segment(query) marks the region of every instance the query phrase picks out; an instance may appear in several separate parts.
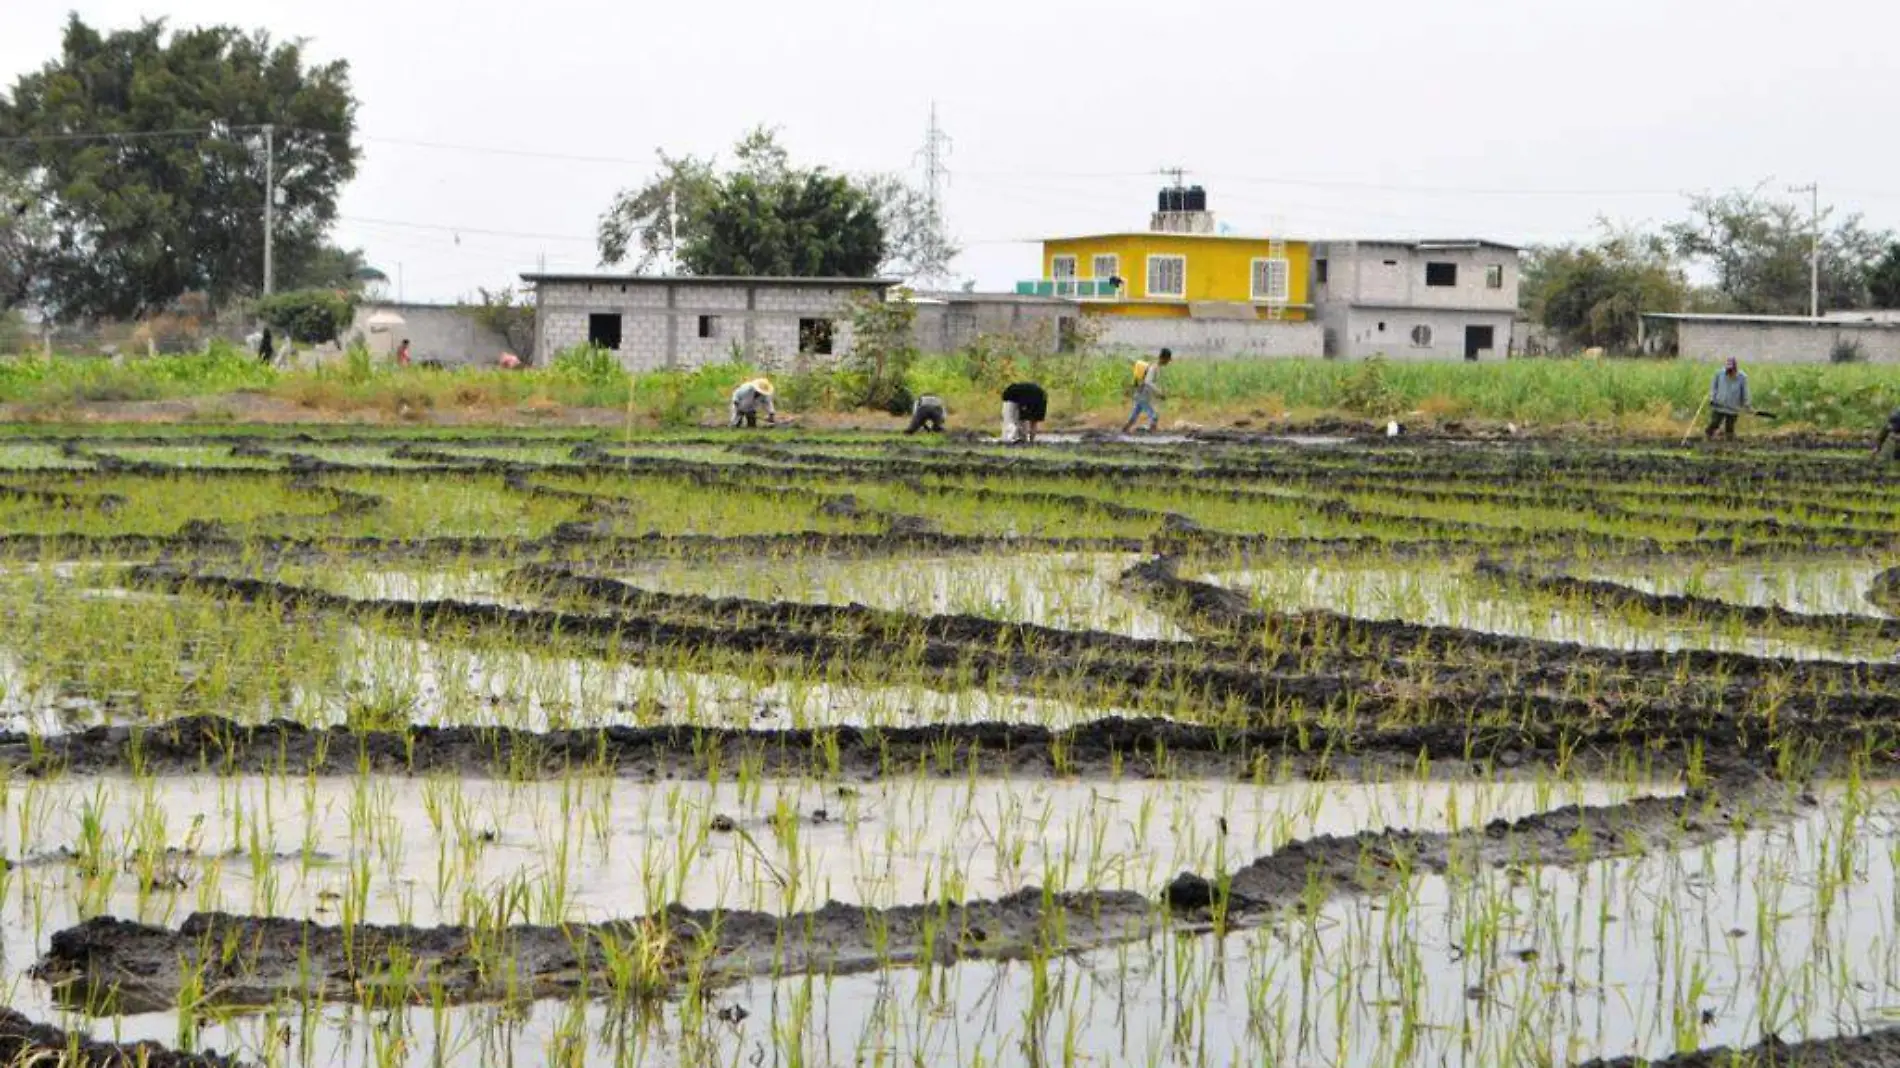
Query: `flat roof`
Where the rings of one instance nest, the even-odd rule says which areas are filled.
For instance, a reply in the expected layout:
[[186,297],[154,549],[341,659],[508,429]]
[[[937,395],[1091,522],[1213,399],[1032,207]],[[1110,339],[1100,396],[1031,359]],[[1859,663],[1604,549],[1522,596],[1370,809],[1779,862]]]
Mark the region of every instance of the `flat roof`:
[[1838,325],[1882,325],[1867,320],[1815,318],[1808,316],[1714,313],[1642,313],[1640,318],[1676,321],[1705,322],[1747,322],[1767,324]]
[[1324,244],[1351,244],[1413,248],[1424,251],[1482,248],[1493,248],[1512,251],[1522,251],[1522,246],[1491,239],[1467,238],[1407,239],[1401,238],[1331,238],[1317,239],[1315,243]]
[[689,275],[648,275],[624,273],[550,273],[529,272],[519,275],[526,282],[566,282],[604,284],[675,285],[772,285],[781,286],[889,288],[902,284],[900,279],[880,278],[775,276]]
[[1115,238],[1150,238],[1157,237],[1208,240],[1243,241],[1257,243],[1269,243],[1275,241],[1292,243],[1311,244],[1314,240],[1309,238],[1279,235],[1261,235],[1226,233],[1194,233],[1146,230],[1128,230],[1086,234],[1044,237],[1037,240],[1044,242],[1099,240]]

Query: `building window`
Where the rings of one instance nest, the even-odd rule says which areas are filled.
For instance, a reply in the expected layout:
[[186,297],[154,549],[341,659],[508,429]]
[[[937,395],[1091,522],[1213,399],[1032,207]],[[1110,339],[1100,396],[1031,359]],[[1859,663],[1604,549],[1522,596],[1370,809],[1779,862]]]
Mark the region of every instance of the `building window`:
[[1051,278],[1058,280],[1069,280],[1077,277],[1077,258],[1071,254],[1051,257]]
[[1399,265],[1397,260],[1391,259],[1387,259],[1382,261],[1383,266],[1391,268],[1395,268]]
[[588,316],[588,344],[592,347],[619,350],[622,340],[622,318],[621,314],[605,313],[593,313]]
[[1314,261],[1315,283],[1321,285],[1329,284],[1329,259],[1322,258]]
[[1186,298],[1185,272],[1185,257],[1178,255],[1152,255],[1147,258],[1147,279],[1146,296],[1153,298]]
[[1410,335],[1412,346],[1419,348],[1431,348],[1433,341],[1433,331],[1429,325],[1420,324],[1413,328]]
[[833,351],[833,324],[831,320],[819,318],[800,318],[799,323],[799,353],[805,355],[831,355]]
[[1120,272],[1119,256],[1114,254],[1099,254],[1092,257],[1092,277],[1099,281],[1105,281],[1119,276]]
[[698,337],[702,339],[712,339],[719,337],[719,317],[714,315],[699,315],[698,320]]
[[1290,262],[1282,257],[1252,260],[1252,300],[1284,304],[1289,299],[1290,285]]
[[1457,264],[1449,262],[1427,262],[1425,272],[1425,284],[1429,287],[1455,287],[1457,283]]
[[1377,323],[1377,332],[1382,333],[1386,331],[1386,324],[1383,320]]
[[1504,268],[1502,264],[1493,264],[1486,267],[1486,289],[1499,290],[1504,287]]

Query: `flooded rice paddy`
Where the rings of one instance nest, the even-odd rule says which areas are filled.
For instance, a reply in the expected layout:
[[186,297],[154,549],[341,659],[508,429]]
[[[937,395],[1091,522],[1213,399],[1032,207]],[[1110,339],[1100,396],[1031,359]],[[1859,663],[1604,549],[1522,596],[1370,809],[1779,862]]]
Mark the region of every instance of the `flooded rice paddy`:
[[[587,437],[334,431],[302,437],[202,434],[20,437],[0,457],[0,985],[21,1018],[102,1043],[152,1042],[166,1064],[403,1065],[1572,1064],[1799,1041],[1825,1064],[1889,1043],[1900,994],[1900,740],[1896,549],[1900,508],[1852,458],[1821,448],[1697,450],[1432,441],[1055,437],[1038,446],[786,433]],[[27,1057],[60,1057],[52,1031],[7,1039]]]

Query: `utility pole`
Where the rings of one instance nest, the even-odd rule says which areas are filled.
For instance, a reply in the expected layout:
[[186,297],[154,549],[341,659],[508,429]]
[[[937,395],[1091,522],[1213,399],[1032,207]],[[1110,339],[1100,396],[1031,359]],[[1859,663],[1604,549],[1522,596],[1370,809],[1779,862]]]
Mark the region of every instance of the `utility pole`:
[[268,297],[273,293],[274,271],[273,255],[275,182],[274,177],[274,126],[267,123],[264,127],[266,172],[264,190],[263,295]]
[[1818,198],[1818,182],[1811,182],[1805,185],[1788,187],[1790,193],[1808,193],[1812,196],[1811,207],[1810,291],[1810,318],[1819,319],[1819,262],[1820,220]]
[[676,188],[669,188],[667,196],[668,214],[668,234],[667,273],[676,275],[679,271],[677,254],[678,244],[678,213],[677,192]]
[[1186,170],[1178,166],[1160,168],[1158,173],[1162,176],[1171,178],[1173,187],[1177,189],[1184,188]]

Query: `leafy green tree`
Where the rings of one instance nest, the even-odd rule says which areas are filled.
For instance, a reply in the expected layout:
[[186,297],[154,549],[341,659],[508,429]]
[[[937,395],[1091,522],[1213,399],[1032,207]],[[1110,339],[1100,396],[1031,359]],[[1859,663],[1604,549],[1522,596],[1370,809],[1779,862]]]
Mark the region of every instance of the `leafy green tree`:
[[1522,304],[1529,317],[1558,335],[1567,345],[1579,349],[1599,346],[1614,351],[1628,351],[1636,346],[1642,313],[1683,311],[1692,292],[1666,238],[1632,231],[1607,229],[1595,244],[1533,248],[1525,265],[1520,290]]
[[73,15],[67,25],[60,54],[40,70],[21,76],[0,102],[0,138],[32,138],[0,148],[0,171],[26,181],[54,220],[54,244],[42,271],[50,310],[62,316],[129,316],[164,306],[185,292],[204,292],[218,307],[261,286],[265,171],[264,126],[273,125],[277,195],[275,250],[278,277],[297,280],[324,251],[323,237],[335,217],[338,191],[356,172],[355,109],[346,62],[307,65],[298,43],[275,43],[265,34],[220,25],[171,32],[158,20],[103,35]]
[[379,273],[369,269],[364,251],[360,249],[346,249],[324,241],[306,258],[293,265],[292,274],[278,273],[276,280],[278,286],[285,289],[321,289],[355,291],[362,289],[366,278]]
[[40,284],[45,262],[52,247],[52,222],[43,204],[25,181],[0,172],[0,311],[37,303],[42,296]]
[[1870,303],[1872,307],[1886,309],[1900,308],[1900,243],[1890,244],[1881,257],[1870,270],[1868,280]]
[[704,213],[703,228],[682,244],[679,254],[681,266],[692,274],[822,277],[866,277],[875,273],[883,259],[884,241],[876,204],[847,178],[815,169],[766,179],[742,172],[722,180]]
[[646,185],[620,192],[600,222],[599,245],[603,263],[618,264],[634,258],[636,271],[651,270],[667,253],[677,232],[676,266],[687,273],[869,276],[887,270],[946,264],[955,249],[944,240],[929,241],[917,228],[936,217],[912,191],[888,175],[857,178],[793,166],[773,130],[763,127],[752,130],[734,147],[732,168],[722,169],[717,160],[662,155],[662,172]]
[[[1767,199],[1757,190],[1691,197],[1690,218],[1665,229],[1678,254],[1707,266],[1715,278],[1715,288],[1729,309],[1740,313],[1806,315],[1810,301],[1810,252],[1814,222],[1809,213],[1795,204]],[[1894,239],[1890,233],[1865,229],[1858,215],[1851,215],[1820,233],[1820,302],[1823,310],[1866,307],[1870,299],[1869,285],[1873,269]],[[1833,212],[1823,211],[1823,226]]]

